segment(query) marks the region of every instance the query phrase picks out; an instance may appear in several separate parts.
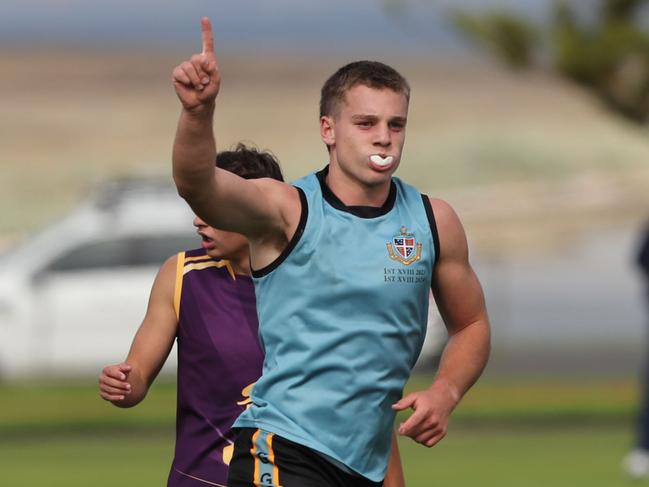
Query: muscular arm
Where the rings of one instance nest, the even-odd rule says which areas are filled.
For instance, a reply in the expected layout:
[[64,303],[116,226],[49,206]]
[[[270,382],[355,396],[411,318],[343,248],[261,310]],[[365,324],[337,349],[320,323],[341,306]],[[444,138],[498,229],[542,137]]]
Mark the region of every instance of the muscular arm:
[[466,237],[462,226],[456,214],[448,204],[440,200],[430,199],[436,219],[440,241],[440,255],[433,276],[432,288],[435,299],[449,333],[449,340],[443,352],[437,376],[431,386],[426,390],[413,393],[405,397],[395,405],[395,409],[411,408],[416,410],[399,429],[399,433],[412,437],[416,441],[430,447],[442,439],[446,433],[449,415],[463,396],[479,377],[487,362],[490,349],[490,328],[481,286],[469,262]]
[[173,304],[177,257],[174,256],[167,260],[161,268],[153,284],[146,313],[142,323],[136,334],[125,362],[105,367],[99,379],[101,397],[119,407],[132,407],[142,401],[146,395],[151,384],[157,375],[165,361],[173,344],[177,330],[177,319]]
[[193,55],[190,59],[175,68],[173,74],[173,83],[182,108],[173,149],[173,176],[179,193],[189,204],[196,214],[213,227],[244,234],[255,243],[270,241],[282,249],[299,219],[299,196],[293,187],[271,179],[247,180],[226,171],[215,168],[216,144],[213,132],[213,119],[215,108],[215,100],[220,88],[220,75],[214,51],[214,40],[209,20],[205,18],[201,22],[203,45],[203,53]]
[[449,339],[442,356],[436,380],[448,384],[457,402],[477,380],[486,365],[490,349],[490,330],[483,292],[480,283],[469,262],[467,243],[463,228],[455,212],[442,200],[430,200],[438,220],[440,239],[440,248],[444,249],[436,268],[433,280],[433,292],[436,302],[449,333]]

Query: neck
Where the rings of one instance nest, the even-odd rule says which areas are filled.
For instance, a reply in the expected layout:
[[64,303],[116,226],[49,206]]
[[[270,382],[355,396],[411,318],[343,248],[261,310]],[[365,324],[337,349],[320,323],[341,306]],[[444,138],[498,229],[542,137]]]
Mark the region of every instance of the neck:
[[244,256],[236,257],[238,258],[229,259],[230,264],[235,273],[236,274],[249,276],[251,274],[250,267],[250,260],[249,255],[247,252]]
[[374,185],[369,185],[362,182],[343,171],[340,166],[334,163],[329,165],[329,171],[326,177],[325,181],[330,190],[347,206],[364,206],[381,207],[386,201],[390,191],[391,179],[389,178]]

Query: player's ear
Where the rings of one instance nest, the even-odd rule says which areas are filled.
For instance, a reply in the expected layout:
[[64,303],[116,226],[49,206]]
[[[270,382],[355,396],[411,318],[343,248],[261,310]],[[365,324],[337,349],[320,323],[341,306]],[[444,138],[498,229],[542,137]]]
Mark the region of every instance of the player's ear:
[[322,141],[328,146],[334,145],[335,141],[335,137],[334,122],[332,117],[326,116],[322,116],[320,119],[320,133]]

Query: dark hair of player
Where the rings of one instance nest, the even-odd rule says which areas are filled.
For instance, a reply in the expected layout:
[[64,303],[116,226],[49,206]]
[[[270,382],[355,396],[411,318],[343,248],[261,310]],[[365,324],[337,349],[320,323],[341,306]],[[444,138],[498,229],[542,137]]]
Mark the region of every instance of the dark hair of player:
[[362,85],[377,89],[388,89],[398,92],[403,93],[408,101],[410,94],[410,87],[406,79],[393,68],[380,62],[372,61],[356,61],[343,66],[326,81],[321,90],[320,107],[320,116],[334,116],[340,104],[344,101],[345,93],[352,88],[358,85]]
[[270,178],[280,181],[284,181],[279,164],[274,155],[267,151],[260,151],[254,147],[249,147],[242,143],[238,143],[233,150],[222,151],[217,154],[216,163],[218,167],[233,173],[245,179]]

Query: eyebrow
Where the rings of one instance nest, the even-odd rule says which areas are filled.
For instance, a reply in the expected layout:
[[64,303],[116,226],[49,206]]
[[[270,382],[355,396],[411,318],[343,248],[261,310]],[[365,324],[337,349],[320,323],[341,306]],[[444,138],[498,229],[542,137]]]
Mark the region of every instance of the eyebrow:
[[353,115],[352,118],[353,121],[358,121],[373,120],[377,120],[378,118],[377,116],[368,114],[363,114],[359,115]]
[[392,118],[388,121],[392,123],[396,122],[406,124],[407,120],[407,118],[405,117],[394,117]]
[[[352,121],[376,121],[379,117],[374,115],[366,114],[362,114],[358,115],[352,115]],[[389,122],[392,123],[397,122],[406,124],[408,118],[398,116],[396,117],[389,118]]]

